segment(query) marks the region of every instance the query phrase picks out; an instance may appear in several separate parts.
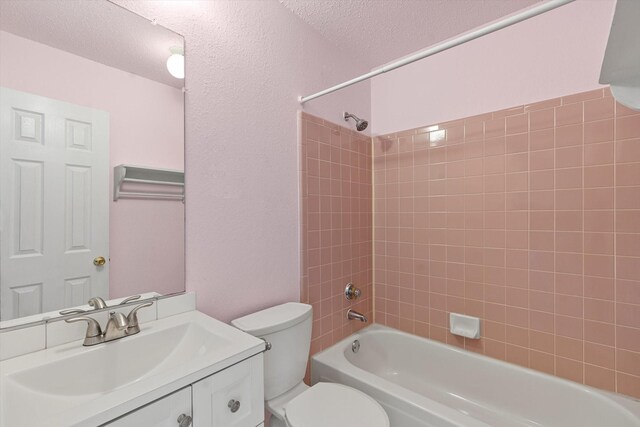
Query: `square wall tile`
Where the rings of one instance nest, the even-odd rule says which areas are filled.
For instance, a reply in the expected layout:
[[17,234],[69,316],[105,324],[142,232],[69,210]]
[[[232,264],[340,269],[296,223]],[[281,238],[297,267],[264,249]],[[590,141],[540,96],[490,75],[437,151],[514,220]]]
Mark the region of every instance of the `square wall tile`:
[[[416,135],[428,127],[375,137],[372,171],[381,190],[374,195],[376,214],[372,219],[375,229],[375,321],[496,358],[597,387],[640,397],[640,371],[634,367],[640,359],[640,242],[640,114],[616,104],[608,92],[600,89],[462,119],[451,124],[433,124],[443,130],[442,143],[409,144],[406,135]],[[473,314],[481,318],[483,335],[480,341],[461,340],[447,332],[447,319],[450,311]],[[415,268],[418,258],[422,264],[420,273]]]

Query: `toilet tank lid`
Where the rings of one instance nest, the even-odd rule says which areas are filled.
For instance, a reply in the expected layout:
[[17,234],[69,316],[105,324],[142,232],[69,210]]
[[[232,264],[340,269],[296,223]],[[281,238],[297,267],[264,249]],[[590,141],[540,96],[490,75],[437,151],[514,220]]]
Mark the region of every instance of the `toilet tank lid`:
[[312,314],[312,309],[311,305],[300,303],[290,302],[265,309],[234,320],[230,323],[235,327],[255,336],[261,336],[276,332],[293,326],[309,318]]

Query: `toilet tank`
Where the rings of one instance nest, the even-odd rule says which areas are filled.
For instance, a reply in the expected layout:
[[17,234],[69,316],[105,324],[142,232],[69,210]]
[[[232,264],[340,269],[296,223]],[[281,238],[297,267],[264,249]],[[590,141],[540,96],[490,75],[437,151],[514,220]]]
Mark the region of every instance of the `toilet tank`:
[[262,338],[271,344],[271,349],[264,353],[264,374],[265,400],[270,400],[288,391],[302,382],[305,376],[310,347],[312,324],[312,306],[305,304],[292,302],[276,306],[234,320],[230,323],[237,328],[257,337]]

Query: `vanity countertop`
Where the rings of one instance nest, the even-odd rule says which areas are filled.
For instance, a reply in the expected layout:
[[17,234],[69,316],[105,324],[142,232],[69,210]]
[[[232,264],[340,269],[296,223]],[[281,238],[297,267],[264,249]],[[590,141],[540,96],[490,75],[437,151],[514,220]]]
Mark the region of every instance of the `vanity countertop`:
[[144,324],[139,334],[119,340],[90,347],[83,347],[81,340],[0,362],[0,426],[95,426],[107,422],[263,351],[266,346],[263,341],[197,311],[191,311]]

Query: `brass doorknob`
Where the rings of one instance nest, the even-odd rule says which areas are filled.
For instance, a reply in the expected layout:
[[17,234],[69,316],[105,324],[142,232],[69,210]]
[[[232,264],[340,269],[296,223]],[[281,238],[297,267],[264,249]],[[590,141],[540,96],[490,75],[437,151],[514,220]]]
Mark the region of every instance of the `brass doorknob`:
[[93,264],[97,266],[101,266],[105,265],[106,261],[105,257],[99,256],[95,258],[94,257]]

